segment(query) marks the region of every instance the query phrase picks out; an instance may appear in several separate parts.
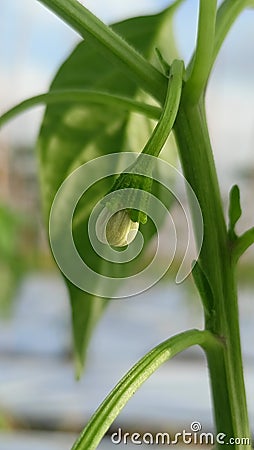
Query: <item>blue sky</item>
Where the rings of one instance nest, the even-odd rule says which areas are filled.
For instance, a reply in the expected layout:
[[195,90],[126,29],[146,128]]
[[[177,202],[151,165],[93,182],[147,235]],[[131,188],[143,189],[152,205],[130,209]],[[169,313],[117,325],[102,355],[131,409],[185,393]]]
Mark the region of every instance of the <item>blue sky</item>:
[[[1,83],[7,82],[7,86],[1,86],[2,106],[7,106],[17,99],[22,98],[23,93],[32,94],[46,89],[54,72],[76,43],[81,38],[36,0],[1,0],[1,16],[0,20],[1,32],[0,52],[1,66]],[[252,81],[254,61],[253,54],[254,29],[253,25],[254,17],[254,12],[246,11],[239,19],[225,44],[219,61],[223,59],[223,64],[217,64],[220,78],[224,77],[224,81],[231,82],[242,80]],[[79,0],[103,20],[109,23],[132,15],[145,14],[159,11],[169,4],[171,0],[128,0],[128,2],[120,2],[116,0]],[[186,0],[176,16],[175,27],[181,53],[187,63],[195,41],[198,0]]]
[[[1,29],[4,39],[1,39],[1,55],[2,67],[10,71],[22,64],[23,67],[37,67],[45,73],[54,70],[60,62],[68,53],[75,43],[80,38],[67,25],[63,23],[36,0],[2,0],[1,25]],[[142,0],[138,2],[134,0],[130,0],[127,2],[95,0],[82,1],[84,4],[103,20],[108,23],[135,15],[151,13],[159,11],[165,6],[170,2],[163,0]],[[184,22],[183,32],[186,37],[195,20],[195,16],[197,1],[191,0],[191,2],[187,1],[186,5],[189,10],[187,14],[188,20]],[[191,39],[184,39],[184,42],[189,43]]]
[[[51,70],[68,52],[78,38],[77,34],[55,16],[36,0],[1,0],[1,16],[0,20],[2,37],[0,47],[2,68],[7,65],[10,70],[19,63],[22,56],[30,64],[45,70]],[[128,0],[128,2],[120,2],[116,0],[79,0],[107,23],[135,15],[151,13],[159,11],[169,4],[171,0]],[[189,55],[194,43],[198,0],[185,0],[176,17],[176,30],[180,46],[185,58]],[[242,63],[248,53],[254,37],[253,18],[254,14],[247,10],[240,18],[236,24],[226,45],[227,52],[234,51]],[[245,45],[244,51],[237,52],[243,41]],[[253,58],[249,59],[253,66]]]

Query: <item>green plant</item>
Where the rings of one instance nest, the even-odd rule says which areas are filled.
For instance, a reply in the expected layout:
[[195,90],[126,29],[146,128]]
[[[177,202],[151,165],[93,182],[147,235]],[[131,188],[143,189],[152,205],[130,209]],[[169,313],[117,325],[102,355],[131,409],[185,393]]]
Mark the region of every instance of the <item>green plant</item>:
[[1,270],[0,274],[1,278],[1,286],[2,286],[0,298],[0,309],[1,313],[5,313],[9,306],[11,298],[16,288],[18,276],[18,268],[16,263],[17,259],[17,242],[15,242],[15,237],[17,234],[18,224],[19,218],[4,205],[0,205],[0,236],[1,234],[0,243],[0,264]]
[[20,243],[24,234],[24,229],[28,230],[28,223],[26,223],[25,218],[19,213],[13,211],[13,208],[11,208],[5,204],[0,203],[0,282],[1,286],[0,299],[0,315],[8,317],[11,313],[13,304],[12,301],[19,282],[22,275],[27,268],[28,263],[27,258],[23,253]]
[[[84,163],[102,155],[134,149],[129,132],[135,119],[130,114],[133,110],[142,114],[142,126],[149,126],[151,118],[158,121],[154,131],[141,135],[140,148],[144,147],[143,153],[157,157],[162,147],[173,128],[184,175],[196,196],[202,212],[204,227],[203,245],[197,261],[193,266],[192,274],[203,304],[205,320],[205,330],[190,330],[169,339],[154,349],[138,362],[109,395],[90,421],[72,449],[95,449],[117,415],[140,385],[165,361],[191,345],[200,345],[206,353],[210,374],[216,429],[232,437],[250,437],[243,373],[239,329],[235,270],[238,259],[254,241],[254,228],[237,237],[235,226],[241,214],[239,190],[235,185],[230,193],[229,226],[226,226],[206,120],[204,101],[207,82],[216,57],[231,26],[245,8],[254,6],[253,0],[225,0],[218,9],[216,0],[200,0],[197,39],[195,51],[186,69],[177,57],[171,26],[173,15],[182,0],[176,1],[160,15],[135,18],[107,27],[75,0],[40,0],[86,39],[76,49],[60,69],[51,86],[49,93],[25,101],[1,117],[0,124],[26,108],[40,102],[48,104],[38,142],[42,193],[45,216],[47,222],[53,202],[65,178]],[[89,245],[89,236],[84,234],[94,204],[110,190],[114,182],[113,194],[124,186],[154,193],[160,200],[166,194],[157,183],[146,183],[152,176],[151,168],[143,164],[144,158],[139,158],[128,170],[128,181],[121,175],[117,180],[107,177],[90,189],[85,199],[80,199],[73,219],[73,237],[83,258]],[[81,371],[84,361],[85,350],[93,328],[106,304],[105,300],[81,289],[66,276],[72,305],[77,374]],[[113,264],[91,252],[91,265],[103,276],[113,271],[116,277],[130,274],[128,264]],[[137,216],[131,218],[141,224],[146,201],[141,194],[134,208]],[[155,230],[149,221],[143,228],[145,242],[150,239]],[[61,224],[61,210],[57,210],[59,220],[57,226],[57,239],[64,239]],[[158,68],[149,63],[157,46]],[[61,206],[64,210],[68,204],[68,191]],[[251,445],[235,444],[235,448],[251,447]],[[134,214],[130,206],[127,214]],[[219,448],[227,444],[217,443]]]

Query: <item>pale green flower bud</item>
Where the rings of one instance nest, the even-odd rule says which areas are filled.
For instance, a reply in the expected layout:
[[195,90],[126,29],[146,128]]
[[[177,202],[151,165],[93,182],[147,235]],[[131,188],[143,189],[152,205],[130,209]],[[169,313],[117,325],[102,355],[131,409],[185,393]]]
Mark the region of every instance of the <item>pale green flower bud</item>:
[[105,207],[98,218],[96,225],[96,231],[98,239],[102,242],[110,245],[111,246],[120,247],[125,246],[131,243],[135,238],[137,234],[139,226],[139,222],[133,222],[130,218],[129,213],[125,210],[121,210],[113,214],[110,211],[107,207]]

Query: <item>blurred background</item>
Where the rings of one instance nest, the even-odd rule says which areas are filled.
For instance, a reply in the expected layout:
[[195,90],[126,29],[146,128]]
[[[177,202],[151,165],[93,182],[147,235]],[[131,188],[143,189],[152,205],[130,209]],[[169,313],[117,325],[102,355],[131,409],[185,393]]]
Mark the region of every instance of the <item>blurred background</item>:
[[[95,332],[90,347],[86,371],[80,383],[75,381],[71,355],[72,349],[68,297],[64,284],[51,259],[41,214],[36,155],[34,149],[44,108],[38,107],[19,116],[0,130],[0,398],[0,450],[33,449],[68,450],[81,428],[111,388],[136,360],[152,347],[170,335],[188,328],[202,327],[202,313],[198,298],[190,280],[179,286],[168,276],[147,292],[127,300],[112,301]],[[253,53],[254,31],[254,11],[246,11],[241,16],[229,34],[216,63],[207,91],[207,113],[221,189],[226,209],[229,189],[234,183],[240,184],[243,214],[239,224],[239,232],[253,225],[254,154],[253,150],[254,134],[254,64]],[[47,91],[55,72],[81,38],[35,0],[1,0],[0,37],[0,114],[25,98]],[[165,365],[146,383],[120,415],[112,430],[122,427],[126,431],[174,431],[189,430],[192,421],[200,421],[205,432],[213,430],[208,377],[205,360],[199,349],[192,349]],[[239,300],[247,395],[252,425],[254,422],[254,396],[253,373],[254,367],[253,286],[254,252],[252,247],[243,257],[239,269]],[[170,4],[169,0],[146,0],[122,2],[115,0],[82,0],[82,3],[107,23],[136,15],[158,12]],[[195,41],[198,1],[186,0],[180,8],[175,19],[175,30],[180,54],[188,63]],[[114,447],[108,436],[98,448],[106,450]]]

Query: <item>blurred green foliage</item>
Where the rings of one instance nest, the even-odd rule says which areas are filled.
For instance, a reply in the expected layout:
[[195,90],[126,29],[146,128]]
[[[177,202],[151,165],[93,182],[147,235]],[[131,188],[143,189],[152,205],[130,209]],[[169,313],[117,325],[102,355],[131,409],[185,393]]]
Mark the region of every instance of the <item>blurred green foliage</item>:
[[5,316],[10,315],[16,290],[23,274],[34,266],[36,260],[35,256],[37,252],[34,244],[35,224],[28,215],[26,216],[4,203],[0,203],[0,287],[0,315]]

